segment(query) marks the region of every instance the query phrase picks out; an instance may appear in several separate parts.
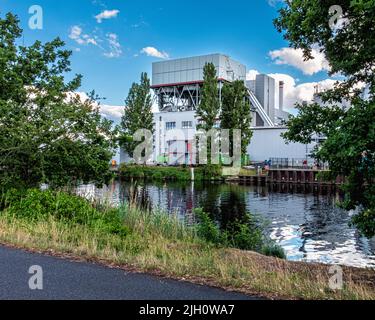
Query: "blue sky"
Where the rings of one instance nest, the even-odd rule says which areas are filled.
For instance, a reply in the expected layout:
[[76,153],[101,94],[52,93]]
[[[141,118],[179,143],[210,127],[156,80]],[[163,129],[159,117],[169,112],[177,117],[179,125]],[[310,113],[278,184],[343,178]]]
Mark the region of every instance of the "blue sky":
[[[218,52],[227,54],[245,64],[249,71],[249,79],[258,72],[270,74],[287,82],[286,106],[291,107],[293,102],[310,97],[314,87],[319,82],[324,89],[332,83],[327,74],[328,66],[323,56],[317,52],[317,59],[309,63],[303,62],[298,51],[287,48],[288,44],[274,28],[272,21],[277,15],[277,9],[282,4],[280,0],[234,0],[227,2],[208,0],[193,0],[187,1],[165,0],[154,1],[150,0],[74,0],[59,1],[51,0],[0,0],[0,15],[10,11],[18,15],[24,30],[24,44],[30,44],[36,40],[48,41],[57,36],[61,37],[66,43],[67,48],[73,51],[72,64],[73,72],[84,76],[81,92],[87,92],[93,89],[101,96],[106,98],[102,112],[110,117],[117,117],[123,104],[131,83],[138,80],[141,72],[145,71],[151,74],[151,63],[163,59],[174,58]],[[31,30],[27,25],[31,16],[28,12],[31,5],[39,5],[43,10],[43,30]]]

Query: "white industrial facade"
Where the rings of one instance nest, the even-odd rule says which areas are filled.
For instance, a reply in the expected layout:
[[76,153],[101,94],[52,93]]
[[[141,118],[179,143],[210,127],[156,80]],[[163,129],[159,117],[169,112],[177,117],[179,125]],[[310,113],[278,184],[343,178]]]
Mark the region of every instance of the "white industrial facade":
[[253,128],[253,135],[251,143],[248,147],[247,152],[251,157],[251,160],[255,162],[263,162],[274,158],[279,159],[288,159],[302,162],[304,160],[312,161],[311,154],[314,149],[318,144],[315,142],[309,144],[293,143],[286,144],[281,135],[282,134],[287,132],[287,128],[283,127],[268,128],[264,127],[262,128]]
[[[201,100],[201,90],[203,82],[203,69],[206,63],[213,63],[217,69],[219,100],[221,97],[221,88],[224,83],[236,80],[244,81],[248,89],[248,97],[252,107],[252,112],[254,134],[251,144],[248,149],[250,160],[261,161],[272,158],[306,158],[306,146],[298,144],[286,145],[280,134],[286,129],[278,127],[288,119],[289,114],[283,110],[282,83],[278,83],[272,78],[266,75],[258,75],[255,81],[246,81],[246,67],[242,64],[225,55],[217,54],[202,56],[158,62],[153,64],[152,77],[152,87],[159,112],[154,114],[154,153],[152,159],[152,163],[185,164],[190,165],[196,162],[196,152],[195,148],[197,129],[199,122],[195,111]],[[276,86],[280,86],[280,106],[276,109],[275,100]],[[129,162],[128,158],[122,151],[120,162]],[[219,121],[216,127],[220,127]]]

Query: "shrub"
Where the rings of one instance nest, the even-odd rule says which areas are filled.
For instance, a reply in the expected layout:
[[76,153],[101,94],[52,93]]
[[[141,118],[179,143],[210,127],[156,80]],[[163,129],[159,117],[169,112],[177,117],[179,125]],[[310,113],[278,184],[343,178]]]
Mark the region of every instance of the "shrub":
[[[143,179],[146,180],[162,181],[166,180],[173,181],[191,181],[191,173],[190,168],[186,166],[176,167],[154,167],[133,165],[129,165],[121,164],[119,171],[120,177],[125,178]],[[195,181],[212,180],[218,180],[222,179],[221,167],[216,165],[207,165],[195,169]]]
[[284,250],[281,246],[274,244],[269,244],[262,247],[261,253],[267,256],[277,257],[278,258],[282,259],[286,259],[286,255]]
[[197,236],[205,240],[214,244],[220,244],[222,241],[220,232],[219,228],[213,221],[209,216],[207,213],[203,212],[203,210],[201,209],[197,209],[196,208],[195,213],[199,220],[199,222],[197,225]]
[[263,234],[259,227],[254,225],[249,221],[243,222],[236,221],[233,225],[228,233],[228,243],[232,246],[239,249],[246,250],[251,250],[258,251],[261,249],[263,242]]
[[198,222],[196,228],[198,237],[213,244],[222,246],[235,248],[243,250],[249,250],[258,252],[270,256],[285,258],[284,250],[278,245],[274,244],[272,240],[264,236],[263,228],[260,222],[257,218],[249,214],[245,218],[243,221],[236,221],[230,224],[227,228],[227,230],[222,231],[216,223],[201,209],[196,209],[195,213],[199,221]]
[[358,214],[353,216],[350,225],[352,226],[356,226],[360,231],[363,235],[370,239],[374,233],[375,227],[375,210],[373,209],[368,209],[363,211]]
[[65,222],[86,225],[90,227],[114,234],[125,236],[128,232],[127,228],[123,225],[121,217],[118,210],[114,209],[100,210],[94,207],[89,201],[77,196],[62,192],[50,190],[43,191],[38,189],[29,189],[20,197],[11,202],[6,210],[8,214],[21,218],[36,221],[47,217],[52,216],[58,220],[64,220]]
[[202,173],[205,180],[221,180],[222,178],[222,167],[219,165],[206,165],[202,167]]

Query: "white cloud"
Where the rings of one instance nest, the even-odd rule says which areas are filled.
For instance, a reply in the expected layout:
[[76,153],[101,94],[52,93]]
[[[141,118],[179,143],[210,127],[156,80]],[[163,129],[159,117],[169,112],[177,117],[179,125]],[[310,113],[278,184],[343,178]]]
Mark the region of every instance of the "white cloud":
[[122,54],[122,50],[121,45],[119,42],[118,37],[117,35],[113,33],[109,33],[108,35],[107,33],[107,39],[109,46],[109,51],[103,54],[107,57],[110,58],[117,58],[121,56]]
[[95,38],[87,34],[84,34],[82,28],[78,26],[72,26],[71,29],[69,36],[70,39],[74,40],[77,44],[82,45],[86,45],[91,44],[95,46],[99,45],[98,44]]
[[99,14],[95,16],[95,20],[96,19],[98,23],[100,23],[105,19],[109,19],[117,17],[117,15],[121,12],[118,10],[105,10]]
[[257,70],[251,69],[253,70],[249,70],[246,75],[246,80],[255,80],[257,75],[260,74]]
[[283,0],[267,0],[267,1],[270,6],[275,7],[277,3],[283,2]]
[[289,65],[301,70],[304,74],[308,75],[312,75],[321,71],[329,71],[330,67],[328,62],[325,57],[325,55],[316,49],[312,49],[312,54],[315,59],[305,61],[303,55],[303,49],[283,48],[278,50],[270,51],[269,54],[276,64],[281,65]]
[[124,110],[124,106],[105,105],[100,105],[100,111],[102,115],[102,116],[107,117],[118,119],[119,119],[123,116]]
[[148,56],[155,57],[163,59],[167,59],[169,58],[169,54],[165,52],[162,52],[157,49],[153,47],[146,47],[141,50],[142,55],[143,54],[146,54]]
[[[106,118],[109,118],[115,120],[120,120],[123,115],[124,111],[124,106],[109,105],[105,104],[100,104],[100,106],[97,102],[93,102],[93,106],[98,107],[99,107],[101,115]],[[67,95],[66,101],[68,101],[77,95],[78,95],[81,101],[84,102],[88,100],[89,96],[84,92],[68,92]]]
[[304,101],[310,102],[313,100],[314,94],[317,88],[322,91],[333,88],[334,84],[338,81],[331,79],[326,79],[322,81],[316,82],[309,82],[296,85],[296,79],[286,74],[275,73],[277,74],[269,74],[269,76],[275,79],[277,84],[276,87],[276,106],[278,106],[278,85],[279,81],[284,81],[284,109],[291,111],[295,108],[294,107],[295,103],[300,103]]

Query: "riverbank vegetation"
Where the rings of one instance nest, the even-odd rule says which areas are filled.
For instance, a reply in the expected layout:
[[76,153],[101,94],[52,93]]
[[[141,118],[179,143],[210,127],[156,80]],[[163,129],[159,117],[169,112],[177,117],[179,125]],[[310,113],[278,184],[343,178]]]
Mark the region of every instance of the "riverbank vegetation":
[[[174,167],[152,166],[129,165],[125,164],[121,164],[119,168],[119,174],[120,178],[127,178],[140,179],[152,181],[192,181],[192,173],[190,167]],[[217,165],[208,165],[205,166],[194,168],[194,180],[197,181],[223,181],[221,166]]]
[[[333,291],[329,289],[329,267],[315,264],[295,263],[276,258],[264,256],[251,251],[238,250],[217,242],[220,237],[210,219],[200,214],[201,223],[198,229],[189,227],[177,219],[159,212],[145,212],[132,205],[125,206],[115,209],[99,203],[94,204],[76,196],[54,191],[29,190],[21,196],[17,191],[2,198],[2,211],[0,215],[0,242],[17,247],[78,260],[94,261],[115,267],[189,281],[272,298],[321,299],[375,299],[374,271],[349,268],[344,268],[344,290]],[[253,244],[259,243],[253,229],[247,232],[253,233]]]

